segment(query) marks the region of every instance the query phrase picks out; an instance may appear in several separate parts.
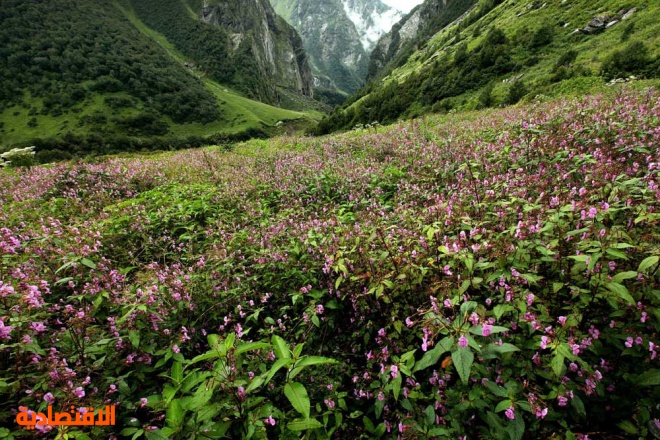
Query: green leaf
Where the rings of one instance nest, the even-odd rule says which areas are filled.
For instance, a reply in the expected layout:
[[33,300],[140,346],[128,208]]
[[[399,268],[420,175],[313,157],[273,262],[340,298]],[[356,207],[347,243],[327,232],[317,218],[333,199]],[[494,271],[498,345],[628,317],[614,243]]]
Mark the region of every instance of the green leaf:
[[660,257],[656,256],[650,256],[643,260],[640,264],[638,268],[638,272],[644,272],[648,269],[658,264]]
[[131,330],[130,332],[129,330],[129,340],[133,346],[133,347],[137,348],[139,347],[140,339],[140,335],[139,331],[135,330]]
[[432,426],[435,424],[436,418],[436,414],[433,406],[432,405],[428,405],[425,411],[425,417],[426,425],[428,426]]
[[292,421],[287,424],[287,428],[292,431],[302,431],[312,429],[317,429],[323,427],[321,423],[314,419],[307,418],[305,419],[297,419]]
[[461,379],[464,384],[468,383],[470,373],[472,364],[474,360],[474,355],[471,350],[467,347],[461,347],[452,353],[452,360]]
[[578,397],[580,396],[575,395],[573,399],[571,399],[571,405],[575,411],[576,411],[580,418],[586,418],[586,412],[583,401]]
[[607,283],[605,287],[611,292],[629,304],[635,305],[635,301],[628,291],[626,287],[618,283],[613,282]]
[[231,350],[234,346],[236,335],[233,331],[232,333],[229,333],[227,337],[224,341],[224,346],[226,350],[227,351]]
[[630,434],[634,435],[638,433],[638,431],[635,425],[631,422],[627,420],[623,422],[616,425],[627,433]]
[[512,420],[508,423],[507,430],[511,440],[521,440],[525,432],[525,424],[523,419],[521,415],[517,415],[514,420]]
[[289,379],[295,378],[306,366],[336,363],[336,361],[332,359],[324,357],[316,356],[308,356],[303,358],[295,364],[295,368],[293,368],[289,374]]
[[170,401],[166,413],[166,421],[169,426],[175,429],[179,428],[182,424],[184,419],[184,411],[178,399]]
[[338,362],[335,360],[330,358],[319,356],[305,356],[299,361],[294,365],[297,367],[303,367],[312,365],[331,364],[335,364]]
[[273,365],[266,376],[265,383],[268,383],[277,372],[278,371],[285,366],[291,365],[294,361],[291,359],[278,359]]
[[292,405],[299,413],[303,415],[305,419],[309,419],[310,415],[310,401],[306,390],[302,384],[295,382],[285,384],[284,391],[285,395]]
[[273,335],[271,340],[273,345],[274,351],[278,359],[291,359],[291,352],[287,343],[279,336]]
[[638,276],[638,273],[634,271],[628,271],[626,272],[618,273],[613,277],[613,281],[617,283],[619,283],[624,280],[635,278]]
[[616,258],[627,260],[628,258],[627,254],[625,252],[612,248],[607,248],[606,253],[610,256]]
[[399,400],[398,399],[400,393],[402,381],[402,378],[403,377],[399,376],[391,382],[393,395],[394,395],[395,400]]
[[513,406],[513,402],[511,400],[507,399],[502,401],[496,406],[495,410],[496,414],[498,412],[504,411],[509,408]]
[[561,377],[564,367],[564,363],[565,357],[559,353],[556,353],[554,357],[551,362],[551,364],[553,371],[557,377]]
[[172,380],[174,380],[177,384],[181,382],[183,378],[183,371],[182,364],[179,362],[174,362],[171,373]]
[[499,357],[500,355],[513,352],[520,351],[517,347],[512,344],[508,343],[504,343],[500,345],[494,344],[490,344],[482,350],[481,355],[484,359],[494,359]]
[[649,386],[656,386],[660,385],[660,370],[656,369],[652,369],[654,370],[649,370],[639,376],[636,381],[637,385],[642,387]]
[[84,259],[81,259],[81,263],[85,266],[91,269],[95,269],[97,268],[96,264],[92,261],[86,258],[82,258]]
[[253,351],[268,348],[271,346],[269,344],[262,342],[250,342],[252,343],[247,343],[241,344],[237,347],[234,353],[237,356],[241,354],[249,351]]
[[487,388],[495,395],[499,397],[508,397],[508,390],[496,384],[495,382],[488,380],[486,383]]
[[420,360],[415,365],[413,372],[416,372],[427,368],[431,366],[436,365],[442,355],[447,352],[453,347],[454,343],[454,337],[446,337],[431,350],[426,352]]

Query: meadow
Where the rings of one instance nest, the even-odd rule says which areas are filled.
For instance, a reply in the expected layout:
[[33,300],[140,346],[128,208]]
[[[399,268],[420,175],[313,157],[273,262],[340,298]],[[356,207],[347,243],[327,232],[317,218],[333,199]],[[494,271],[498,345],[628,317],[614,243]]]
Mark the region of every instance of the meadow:
[[[619,89],[600,95],[477,112],[429,117],[322,138],[288,137],[150,156],[116,157],[0,171],[0,438],[136,438],[159,439],[268,438],[537,439],[660,438],[660,272],[660,92]],[[43,414],[49,405],[58,410],[116,407],[116,426],[56,427],[37,422],[36,433],[16,424],[19,406]]]

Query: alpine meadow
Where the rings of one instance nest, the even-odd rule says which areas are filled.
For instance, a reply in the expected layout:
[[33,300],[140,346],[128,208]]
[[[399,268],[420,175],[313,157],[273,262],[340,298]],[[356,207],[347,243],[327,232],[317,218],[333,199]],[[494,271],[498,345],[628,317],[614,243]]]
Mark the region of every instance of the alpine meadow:
[[0,439],[111,440],[307,439],[582,440],[660,439],[660,4],[654,0],[420,0],[396,3],[389,1],[337,0],[0,0]]

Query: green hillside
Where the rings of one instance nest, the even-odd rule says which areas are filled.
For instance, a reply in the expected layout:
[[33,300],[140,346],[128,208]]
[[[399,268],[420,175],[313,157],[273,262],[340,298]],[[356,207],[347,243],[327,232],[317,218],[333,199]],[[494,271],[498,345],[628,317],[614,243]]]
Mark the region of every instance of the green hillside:
[[654,1],[606,0],[583,2],[554,0],[545,2],[481,0],[464,19],[449,25],[429,39],[402,64],[381,80],[372,82],[319,124],[316,132],[323,133],[378,121],[382,123],[416,116],[429,112],[443,112],[514,104],[521,100],[583,93],[601,88],[611,81],[619,79],[660,77],[660,3]]
[[186,67],[187,60],[162,36],[144,25],[126,4],[85,0],[55,0],[47,2],[3,1],[0,16],[0,149],[8,149],[16,145],[36,145],[43,159],[48,160],[73,154],[102,153],[149,148],[165,149],[201,145],[205,136],[243,133],[263,135],[278,121],[308,118],[306,114],[277,108],[248,99],[234,89],[208,79],[203,71]]

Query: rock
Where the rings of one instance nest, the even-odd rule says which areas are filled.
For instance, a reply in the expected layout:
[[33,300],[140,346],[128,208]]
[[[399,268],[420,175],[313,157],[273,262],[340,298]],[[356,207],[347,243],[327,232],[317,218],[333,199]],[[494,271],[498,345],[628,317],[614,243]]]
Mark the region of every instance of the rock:
[[638,9],[637,8],[633,8],[631,9],[623,15],[622,20],[626,20],[630,18]]
[[617,24],[618,22],[619,24],[619,20],[616,20],[612,21],[608,23],[607,22],[606,29],[608,29],[613,26]]
[[607,25],[603,17],[595,17],[588,23],[588,27],[595,28],[601,28]]

